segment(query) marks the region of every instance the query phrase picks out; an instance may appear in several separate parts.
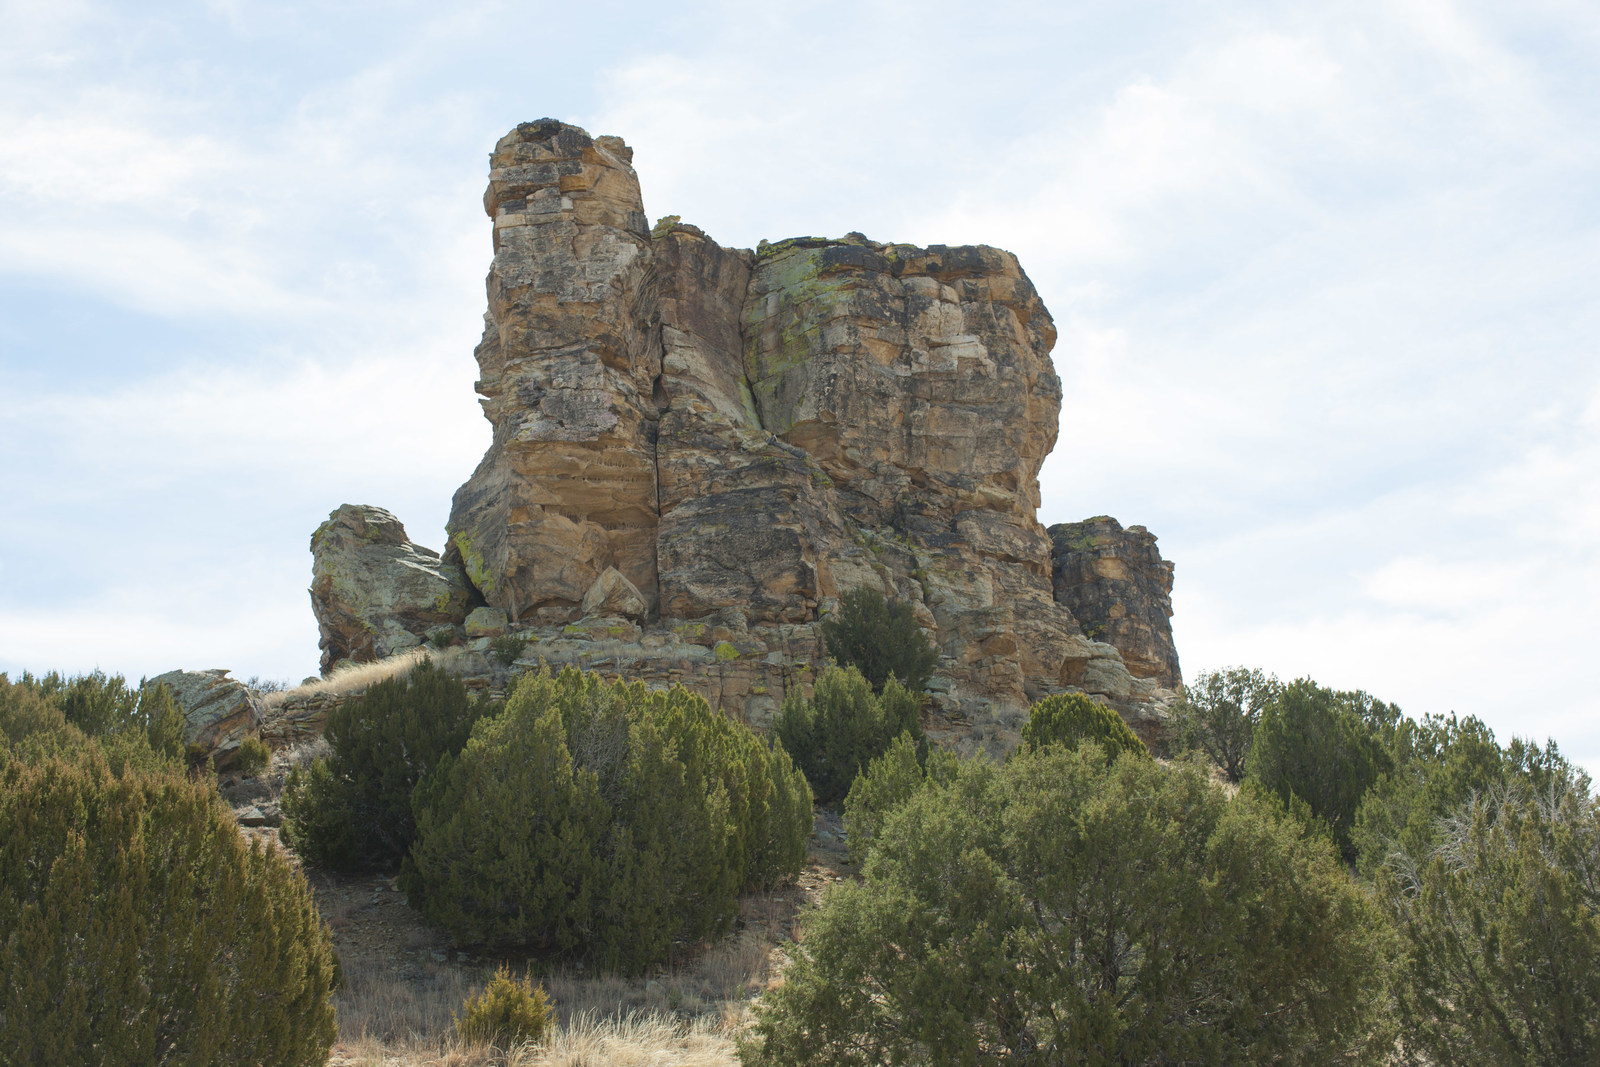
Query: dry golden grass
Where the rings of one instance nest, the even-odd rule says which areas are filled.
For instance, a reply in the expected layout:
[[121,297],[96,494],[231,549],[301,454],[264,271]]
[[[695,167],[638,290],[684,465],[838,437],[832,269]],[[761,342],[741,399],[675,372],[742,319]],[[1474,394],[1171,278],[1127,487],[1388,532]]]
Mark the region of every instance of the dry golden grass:
[[328,677],[289,689],[264,694],[262,700],[266,707],[275,708],[292,699],[323,693],[338,695],[364,690],[373,684],[407,672],[425,658],[447,666],[454,649],[440,650],[418,647],[385,659],[367,663],[348,663],[334,670]]
[[[329,1063],[337,1067],[575,1067],[608,1064],[671,1067],[733,1067],[739,1062],[733,1035],[748,1019],[748,1002],[710,999],[703,980],[631,982],[620,979],[587,980],[564,975],[545,980],[559,1017],[557,1030],[543,1046],[502,1049],[462,1042],[455,1034],[453,1018],[466,998],[486,979],[486,972],[458,966],[440,965],[403,975],[373,973],[349,975],[337,998],[340,1040]],[[725,972],[721,976],[749,988],[750,975]]]
[[[669,1067],[731,1067],[739,1063],[734,1037],[749,1022],[751,1001],[777,980],[797,910],[793,893],[749,896],[741,902],[742,929],[683,959],[652,978],[592,977],[575,968],[555,970],[539,979],[557,1012],[558,1029],[543,1047],[500,1049],[465,1043],[455,1035],[454,1018],[469,995],[489,979],[491,964],[451,962],[425,945],[420,950],[402,938],[389,955],[351,951],[344,954],[344,983],[336,996],[340,1040],[331,1063],[337,1067],[586,1067],[614,1064]],[[326,908],[324,916],[337,930],[360,907],[342,902]]]
[[543,1046],[520,1046],[504,1049],[481,1044],[469,1045],[452,1038],[434,1047],[398,1048],[371,1040],[362,1040],[336,1048],[329,1067],[604,1067],[736,1067],[740,1063],[732,1037],[708,1019],[686,1021],[658,1013],[633,1013],[619,1017],[596,1017],[585,1014],[564,1022],[556,1034]]

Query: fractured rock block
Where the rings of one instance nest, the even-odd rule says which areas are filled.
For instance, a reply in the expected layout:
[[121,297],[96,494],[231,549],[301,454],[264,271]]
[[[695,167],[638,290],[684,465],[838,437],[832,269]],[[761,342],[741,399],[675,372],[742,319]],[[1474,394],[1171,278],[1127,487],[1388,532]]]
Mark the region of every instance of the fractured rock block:
[[219,766],[226,766],[244,739],[260,727],[264,711],[249,689],[242,683],[229,677],[226,669],[212,669],[197,671],[174,670],[148,680],[146,686],[162,685],[168,688],[184,717],[183,742],[203,756],[213,757]]
[[379,507],[345,504],[336,509],[312,535],[313,579],[309,592],[321,635],[322,669],[325,674],[340,660],[361,662],[384,658],[421,643],[432,627],[463,622],[476,597],[458,566],[442,559],[438,553],[409,541],[399,519]]

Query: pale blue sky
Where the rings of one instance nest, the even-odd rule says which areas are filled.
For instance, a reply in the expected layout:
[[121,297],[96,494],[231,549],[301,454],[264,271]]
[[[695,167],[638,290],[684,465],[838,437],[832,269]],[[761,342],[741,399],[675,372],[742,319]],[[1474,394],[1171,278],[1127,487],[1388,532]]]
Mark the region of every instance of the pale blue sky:
[[1043,476],[1045,523],[1108,513],[1152,529],[1177,567],[1174,626],[1186,673],[1238,662],[1373,692],[1413,711],[1479,713],[1502,733],[1549,737],[1600,770],[1600,702],[1594,681],[1600,608],[1600,9],[1589,3],[915,3],[718,4],[98,3],[0,1],[0,671],[104,668],[136,676],[192,666],[298,679],[316,668],[316,630],[307,599],[309,532],[339,502],[388,506],[418,541],[439,548],[450,497],[488,443],[471,388],[491,235],[479,203],[490,146],[513,123],[550,115],[629,141],[650,215],[680,214],[726,244],[859,230],[879,240],[993,243],[1016,251],[1058,320],[1065,401],[1059,445]]

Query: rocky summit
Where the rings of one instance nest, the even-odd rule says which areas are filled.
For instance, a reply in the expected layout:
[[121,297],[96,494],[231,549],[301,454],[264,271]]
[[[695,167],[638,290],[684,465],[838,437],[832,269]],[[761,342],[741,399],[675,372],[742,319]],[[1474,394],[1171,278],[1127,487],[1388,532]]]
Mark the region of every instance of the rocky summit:
[[442,559],[394,534],[400,524],[379,509],[339,508],[314,538],[313,604],[323,631],[324,669],[419,642],[444,623],[464,625],[474,607],[481,672],[492,681],[491,644],[500,657],[604,667],[651,683],[683,682],[743,719],[760,724],[827,659],[818,624],[848,590],[866,585],[907,604],[941,651],[931,709],[949,734],[1006,743],[1032,701],[1054,692],[1085,691],[1116,707],[1145,736],[1157,735],[1179,674],[1168,621],[1172,570],[1142,527],[1056,528],[1055,543],[1038,521],[1040,466],[1055,444],[1063,393],[1049,356],[1057,335],[1050,315],[1014,255],[993,247],[890,244],[851,234],[841,239],[799,238],[730,250],[672,215],[649,226],[629,148],[620,140],[548,119],[518,126],[495,146],[484,205],[493,223],[493,257],[477,387],[494,439],[478,468],[455,495]]

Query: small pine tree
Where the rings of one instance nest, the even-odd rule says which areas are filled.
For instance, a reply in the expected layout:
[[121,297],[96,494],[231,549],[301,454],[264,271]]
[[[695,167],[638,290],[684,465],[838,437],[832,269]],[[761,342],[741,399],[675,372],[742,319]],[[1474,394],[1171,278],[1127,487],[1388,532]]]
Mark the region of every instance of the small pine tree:
[[1202,672],[1191,683],[1181,687],[1180,698],[1172,712],[1174,731],[1181,749],[1201,752],[1235,783],[1242,779],[1252,734],[1264,706],[1272,701],[1281,687],[1276,678],[1255,670],[1237,667],[1220,671]]
[[850,856],[855,863],[863,862],[871,844],[888,815],[930,783],[940,784],[952,781],[958,770],[958,759],[948,750],[932,749],[916,744],[908,732],[895,739],[884,753],[871,761],[853,783],[844,806],[844,822],[848,836]]
[[459,1038],[468,1043],[506,1045],[542,1043],[554,1024],[554,1013],[542,986],[534,986],[529,978],[513,979],[503,963],[485,987],[465,1000],[461,1014],[453,1019]]
[[401,876],[409,898],[428,921],[449,931],[458,942],[593,959],[605,968],[633,973],[665,957],[674,940],[711,936],[728,928],[740,890],[798,874],[810,828],[810,792],[786,758],[685,690],[653,691],[569,669],[555,676],[546,670],[521,678],[501,713],[479,721],[466,747],[418,785],[414,800],[418,834]]
[[[1230,798],[1196,769],[1125,756],[1109,766],[1094,747],[1046,746],[1005,762],[964,761],[944,780],[927,780],[891,808],[869,847],[861,878],[833,885],[810,916],[781,984],[763,996],[741,1058],[748,1065],[1068,1063],[1094,1067],[1133,1064],[1346,1064],[1387,1062],[1396,1045],[1386,1019],[1392,941],[1370,894],[1346,875],[1331,847],[1256,793]],[[910,777],[908,749],[899,749],[898,766]]]
[[1600,860],[1600,806],[1579,774],[1567,783],[1538,794],[1521,777],[1468,799],[1440,822],[1440,841],[1427,852],[1391,855],[1377,884],[1407,942],[1397,1000],[1408,1047],[1429,1057],[1429,1062],[1475,1067],[1514,1063],[1563,1065],[1600,1062],[1600,889],[1595,882]]
[[115,773],[98,743],[90,739],[68,757],[51,756],[33,764],[12,763],[0,773],[0,1046],[15,1063],[323,1064],[335,1035],[331,994],[333,959],[329,934],[320,923],[306,882],[277,851],[246,842],[209,782],[192,780],[179,768]]
[[1299,679],[1284,687],[1275,700],[1265,707],[1254,730],[1246,766],[1247,776],[1288,805],[1296,799],[1304,804],[1311,815],[1325,823],[1347,860],[1353,861],[1357,854],[1352,835],[1358,808],[1368,789],[1393,768],[1393,757],[1384,747],[1373,724],[1360,712],[1372,702],[1364,695],[1325,689],[1309,679]]
[[938,660],[938,652],[919,627],[909,604],[888,602],[880,591],[863,585],[843,595],[838,611],[823,620],[821,627],[829,652],[840,665],[855,667],[871,684],[875,691],[882,691],[892,676],[915,695],[924,692]]
[[243,777],[256,777],[269,767],[271,760],[270,750],[260,738],[255,736],[248,736],[240,744],[235,754],[233,769]]
[[887,750],[892,741],[905,732],[918,742],[923,737],[919,721],[921,698],[891,676],[878,694],[856,667],[842,668],[828,667],[817,677],[810,700],[794,692],[787,698],[773,724],[773,733],[804,773],[817,800],[829,802],[843,798],[864,766]]
[[90,736],[101,736],[136,718],[139,699],[138,691],[128,686],[121,676],[109,676],[97,670],[67,682],[62,692],[62,704],[67,720]]
[[375,683],[365,694],[330,711],[325,733],[333,753],[289,777],[282,801],[285,839],[309,862],[345,870],[392,869],[399,864],[417,834],[410,798],[415,787],[446,755],[459,751],[485,706],[471,700],[462,681],[424,659],[408,675]]
[[1108,763],[1113,763],[1122,752],[1130,752],[1141,758],[1150,758],[1146,746],[1115,711],[1081,693],[1070,693],[1051,696],[1037,702],[1031,707],[1029,717],[1022,731],[1022,745],[1029,753],[1054,744],[1072,750],[1087,740],[1102,746]]
[[[120,676],[108,677],[98,672],[68,681],[53,673],[37,679],[25,672],[16,684],[0,673],[0,735],[0,750],[7,749],[23,762],[39,762],[52,756],[70,757],[94,739],[115,774],[129,768],[152,772],[168,767],[181,768],[187,764],[182,737],[184,719],[167,687],[128,688]],[[74,718],[98,731],[92,734],[74,722]],[[70,700],[74,711],[71,717],[66,710]]]

